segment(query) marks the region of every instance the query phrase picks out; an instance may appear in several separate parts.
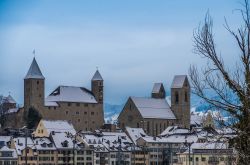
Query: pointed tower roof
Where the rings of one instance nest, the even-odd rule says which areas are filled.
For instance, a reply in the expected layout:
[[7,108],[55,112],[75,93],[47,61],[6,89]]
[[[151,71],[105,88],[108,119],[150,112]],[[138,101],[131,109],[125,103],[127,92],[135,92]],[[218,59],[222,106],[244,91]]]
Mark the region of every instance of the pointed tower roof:
[[95,80],[103,80],[102,76],[101,75],[97,69],[96,71],[93,77],[92,76],[92,81]]
[[41,71],[36,61],[35,57],[34,57],[28,72],[26,76],[25,75],[25,79],[32,79],[30,78],[39,79],[44,79],[44,76],[43,76]]
[[16,102],[10,94],[9,94],[7,98],[8,102],[11,103],[16,103]]

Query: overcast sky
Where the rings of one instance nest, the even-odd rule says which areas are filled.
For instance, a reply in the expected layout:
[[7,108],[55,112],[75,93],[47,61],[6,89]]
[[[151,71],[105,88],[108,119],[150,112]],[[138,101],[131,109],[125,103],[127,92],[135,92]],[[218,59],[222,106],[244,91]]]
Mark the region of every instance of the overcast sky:
[[200,24],[208,10],[214,19],[214,33],[216,38],[218,51],[222,54],[229,66],[235,61],[238,52],[231,37],[223,28],[224,17],[227,17],[229,24],[234,28],[240,24],[239,13],[235,10],[241,7],[239,0],[150,0],[126,0],[122,1],[112,0],[42,0],[0,0],[0,94],[8,95],[9,90],[18,103],[23,103],[23,79],[27,72],[32,61],[33,56],[32,51],[36,49],[36,58],[42,72],[46,79],[46,87],[45,91],[47,95],[59,85],[66,85],[90,87],[90,81],[97,66],[105,81],[105,101],[114,104],[121,104],[130,96],[149,96],[154,82],[163,82],[168,92],[174,75],[179,74],[188,74],[188,69],[191,64],[204,65],[206,61],[193,53],[193,41],[192,37],[193,31]]

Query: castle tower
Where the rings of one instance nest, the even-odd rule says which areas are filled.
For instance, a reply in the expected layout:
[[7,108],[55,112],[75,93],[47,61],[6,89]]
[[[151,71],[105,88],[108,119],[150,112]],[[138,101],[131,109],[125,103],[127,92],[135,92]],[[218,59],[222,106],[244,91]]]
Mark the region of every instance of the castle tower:
[[185,75],[176,75],[174,78],[174,79],[171,86],[171,108],[175,115],[177,119],[178,124],[183,127],[188,128],[190,127],[190,87],[187,76]]
[[152,98],[165,99],[165,91],[164,87],[162,83],[155,83],[152,90],[151,96]]
[[33,107],[39,111],[41,112],[42,108],[43,110],[44,102],[44,94],[45,78],[42,74],[42,73],[37,63],[35,58],[33,58],[33,60],[27,74],[24,79],[24,106],[25,110],[27,110],[31,107]]
[[94,75],[91,81],[91,88],[94,95],[98,103],[103,104],[103,79],[101,75],[98,70],[97,70]]

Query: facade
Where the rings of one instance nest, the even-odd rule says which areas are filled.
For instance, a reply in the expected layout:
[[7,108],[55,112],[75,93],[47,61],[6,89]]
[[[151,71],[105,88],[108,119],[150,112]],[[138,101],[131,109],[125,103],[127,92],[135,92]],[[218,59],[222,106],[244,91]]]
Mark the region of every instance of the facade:
[[81,130],[90,131],[100,128],[104,123],[103,102],[103,80],[98,70],[96,72],[93,77],[91,81],[91,91],[84,87],[66,86],[60,86],[55,89],[49,96],[45,97],[44,91],[45,89],[45,78],[42,73],[35,59],[34,58],[27,74],[24,79],[24,110],[26,111],[32,107],[38,110],[44,119],[57,120],[66,120],[70,122],[74,125],[77,130]]
[[11,149],[6,146],[2,146],[4,147],[0,148],[0,165],[17,165],[17,155],[15,149]]
[[11,149],[10,146],[11,137],[9,136],[0,136],[0,165],[17,165],[18,163],[18,159],[17,154],[15,149]]
[[186,151],[178,153],[178,162],[173,165],[184,165],[188,164],[201,165],[224,165],[235,164],[236,162],[236,157],[232,148],[228,148],[227,144],[226,143],[216,142],[213,142],[209,143],[193,143],[190,147],[190,154],[188,150],[188,148]]
[[178,125],[182,127],[189,128],[190,124],[190,88],[187,76],[175,76],[171,88],[171,107],[165,98],[165,91],[162,83],[155,83],[151,94],[151,98],[135,97],[129,97],[123,109],[118,118],[118,122],[120,127],[124,130],[126,126],[134,128],[141,128],[148,134],[154,136],[158,135],[169,126],[174,125]]
[[[11,148],[16,150],[18,158],[18,164],[21,165],[25,165],[27,161],[27,164],[38,165],[38,154],[35,146],[32,139],[29,137],[27,137],[27,144],[25,137],[16,137],[18,138],[13,138],[11,142]],[[27,157],[26,156],[27,153]],[[25,159],[27,158],[27,160]]]

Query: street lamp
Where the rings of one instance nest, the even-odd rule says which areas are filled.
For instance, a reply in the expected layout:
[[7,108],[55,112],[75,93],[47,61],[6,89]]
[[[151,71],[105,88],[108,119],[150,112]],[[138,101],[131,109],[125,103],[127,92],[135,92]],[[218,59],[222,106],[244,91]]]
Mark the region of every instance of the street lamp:
[[75,159],[75,145],[77,141],[76,139],[78,134],[82,131],[81,130],[77,132],[74,137],[73,144],[73,165],[75,165],[76,164]]
[[187,146],[188,146],[189,156],[189,165],[190,165],[190,148],[193,143],[194,142],[187,142],[187,140],[185,140],[184,145]]
[[25,165],[27,165],[27,129],[28,131],[27,126],[23,126],[21,129],[25,130]]

